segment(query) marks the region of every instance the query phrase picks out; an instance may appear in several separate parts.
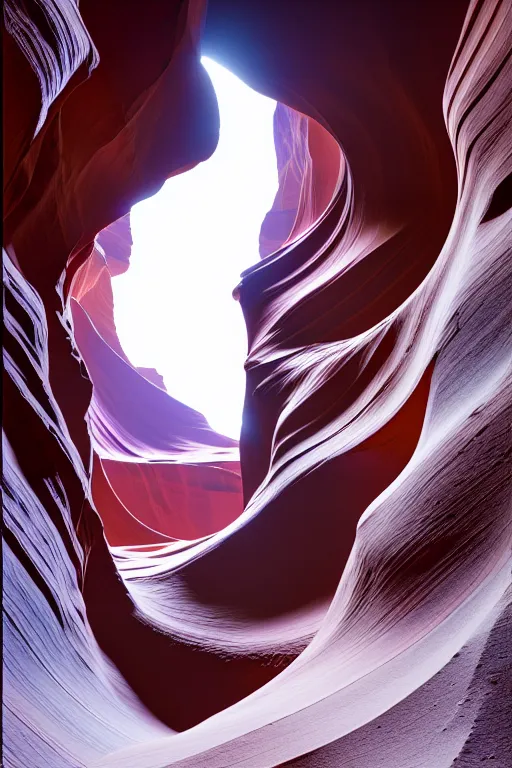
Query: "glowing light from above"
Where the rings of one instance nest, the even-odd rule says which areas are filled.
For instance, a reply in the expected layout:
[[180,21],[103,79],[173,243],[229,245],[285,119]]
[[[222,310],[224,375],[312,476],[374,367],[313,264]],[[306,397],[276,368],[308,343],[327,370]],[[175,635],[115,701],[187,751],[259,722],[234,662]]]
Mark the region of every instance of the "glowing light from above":
[[134,206],[131,213],[133,248],[128,272],[113,280],[116,328],[122,345],[131,362],[138,367],[156,368],[162,375],[169,394],[203,413],[214,430],[235,438],[239,437],[245,384],[243,365],[247,350],[245,325],[240,307],[231,295],[242,271],[259,260],[259,231],[266,212],[270,209],[278,186],[276,158],[273,137],[273,117],[275,102],[253,91],[230,72],[211,60],[203,58],[202,62],[211,78],[218,99],[220,115],[220,141],[213,156],[192,170],[169,180],[155,196]]

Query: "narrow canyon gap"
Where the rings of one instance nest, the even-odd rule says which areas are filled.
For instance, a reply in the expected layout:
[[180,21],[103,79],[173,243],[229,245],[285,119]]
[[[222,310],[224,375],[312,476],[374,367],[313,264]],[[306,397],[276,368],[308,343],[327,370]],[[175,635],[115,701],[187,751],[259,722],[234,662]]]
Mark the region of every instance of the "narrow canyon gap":
[[247,351],[246,333],[242,313],[232,296],[241,272],[259,261],[259,236],[262,223],[274,200],[278,187],[277,161],[273,135],[275,102],[260,95],[215,62],[203,57],[202,62],[212,80],[219,106],[220,118],[219,143],[212,157],[192,170],[169,180],[157,195],[133,207],[129,216],[133,242],[129,270],[113,280],[115,325],[121,344],[131,362],[139,367],[158,369],[168,393],[204,414],[214,429],[235,439],[239,438],[245,385],[244,362]]

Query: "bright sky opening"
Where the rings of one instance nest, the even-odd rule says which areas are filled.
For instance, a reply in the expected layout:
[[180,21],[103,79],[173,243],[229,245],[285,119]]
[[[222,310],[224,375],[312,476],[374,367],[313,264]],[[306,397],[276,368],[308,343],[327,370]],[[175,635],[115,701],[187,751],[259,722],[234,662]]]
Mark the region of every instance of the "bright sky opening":
[[192,170],[169,180],[156,195],[134,206],[131,212],[133,247],[128,272],[113,279],[115,320],[119,338],[128,357],[135,366],[156,368],[163,377],[169,394],[204,414],[213,429],[237,440],[240,432],[245,385],[244,362],[247,352],[246,330],[240,306],[231,296],[243,270],[259,261],[259,231],[265,215],[272,205],[278,186],[277,168],[273,134],[274,101],[255,92],[227,70],[212,60],[203,57],[202,62],[212,81],[218,100],[220,115],[220,141],[212,157]]

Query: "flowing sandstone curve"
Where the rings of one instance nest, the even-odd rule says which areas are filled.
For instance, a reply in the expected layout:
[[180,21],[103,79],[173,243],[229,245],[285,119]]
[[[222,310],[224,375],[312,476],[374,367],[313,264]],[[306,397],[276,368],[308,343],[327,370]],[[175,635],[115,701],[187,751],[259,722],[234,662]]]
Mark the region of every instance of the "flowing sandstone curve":
[[[47,0],[37,5],[7,0],[4,17],[4,552],[4,761],[9,768],[143,767],[449,768],[512,764],[512,746],[507,734],[510,701],[512,488],[511,62],[512,11],[506,0],[320,2],[197,0],[140,5],[113,0]],[[219,130],[215,95],[199,60],[201,49],[279,103],[274,124],[280,186],[260,233],[261,261],[245,272],[234,292],[248,327],[247,393],[240,444],[212,431],[203,416],[169,396],[156,371],[135,369],[118,343],[110,278],[130,267],[129,207],[213,154]]]

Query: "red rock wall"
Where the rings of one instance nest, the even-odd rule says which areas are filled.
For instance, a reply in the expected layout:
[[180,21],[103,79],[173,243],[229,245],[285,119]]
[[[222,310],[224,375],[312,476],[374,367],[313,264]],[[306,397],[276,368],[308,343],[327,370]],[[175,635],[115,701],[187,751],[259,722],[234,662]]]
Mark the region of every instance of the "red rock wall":
[[[362,3],[210,0],[150,4],[49,1],[20,4],[10,0],[5,4],[4,45],[4,761],[9,768],[97,766],[297,768],[421,768],[512,763],[506,724],[510,621],[512,317],[510,179],[511,166],[510,5],[503,0]],[[219,133],[215,95],[199,61],[200,46],[255,88],[279,101],[275,130],[281,185],[261,234],[262,261],[244,273],[236,292],[248,329],[247,387],[240,445],[210,430],[203,416],[170,397],[154,372],[134,369],[116,339],[110,279],[129,266],[129,207],[213,153]]]

